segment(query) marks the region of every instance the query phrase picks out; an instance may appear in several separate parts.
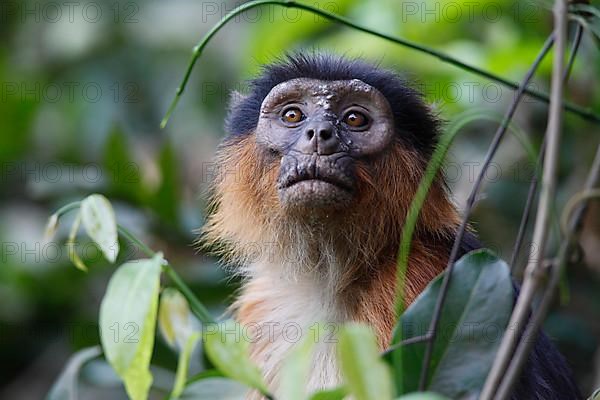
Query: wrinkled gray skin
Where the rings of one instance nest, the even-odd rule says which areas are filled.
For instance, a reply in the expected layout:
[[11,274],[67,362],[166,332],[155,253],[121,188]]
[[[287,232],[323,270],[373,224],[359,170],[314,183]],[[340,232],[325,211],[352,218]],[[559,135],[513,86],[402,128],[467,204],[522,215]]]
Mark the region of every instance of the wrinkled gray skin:
[[[285,207],[318,210],[342,209],[351,202],[355,194],[355,163],[357,159],[379,154],[390,144],[394,136],[393,117],[389,103],[378,90],[359,80],[329,81],[301,78],[281,83],[273,88],[263,101],[256,131],[257,144],[270,154],[282,158],[277,187],[281,204]],[[368,124],[360,128],[352,127],[343,122],[344,115],[352,111],[357,111],[368,117]],[[284,122],[282,116],[291,107],[298,107],[305,116],[305,120],[295,123]]]

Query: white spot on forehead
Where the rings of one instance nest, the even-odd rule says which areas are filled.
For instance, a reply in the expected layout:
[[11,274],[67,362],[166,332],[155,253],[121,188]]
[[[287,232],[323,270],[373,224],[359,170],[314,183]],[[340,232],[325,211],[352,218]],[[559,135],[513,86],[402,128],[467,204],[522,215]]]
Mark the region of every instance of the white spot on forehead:
[[315,103],[317,106],[321,107],[326,110],[330,110],[331,108],[331,104],[329,100],[328,101],[328,96],[317,96],[317,99]]
[[367,84],[362,81],[357,79],[353,79],[350,84],[351,88],[356,91],[369,92],[373,91],[373,87]]
[[312,96],[317,97],[323,97],[328,98],[326,97],[331,96],[330,85],[325,83],[321,83],[313,90],[312,95]]
[[323,83],[318,85],[318,88],[312,93],[313,97],[316,97],[316,105],[323,108],[325,110],[330,110],[332,106],[330,100],[334,99],[334,95],[331,91],[331,83]]
[[312,97],[317,97],[317,104],[324,106],[328,104],[330,100],[335,100],[337,92],[341,89],[351,92],[370,93],[375,89],[373,87],[358,79],[353,79],[346,81],[341,81],[319,82],[313,89],[311,93]]

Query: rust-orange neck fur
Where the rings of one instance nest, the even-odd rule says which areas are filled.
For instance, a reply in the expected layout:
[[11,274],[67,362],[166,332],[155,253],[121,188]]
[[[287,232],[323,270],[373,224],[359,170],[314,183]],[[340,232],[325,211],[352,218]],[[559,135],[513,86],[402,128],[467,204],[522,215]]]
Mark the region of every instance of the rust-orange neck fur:
[[[357,320],[369,323],[376,333],[382,349],[388,344],[395,321],[394,308],[396,285],[396,257],[405,216],[427,163],[418,152],[403,148],[399,141],[376,159],[359,163],[356,172],[358,182],[356,199],[352,207],[342,213],[320,214],[314,218],[309,215],[289,214],[280,206],[276,187],[279,164],[260,152],[251,134],[226,143],[219,152],[218,160],[221,170],[213,189],[214,209],[204,228],[204,244],[224,243],[227,250],[221,255],[236,265],[246,281],[235,307],[238,320],[245,324],[293,320],[296,310],[302,309],[297,318],[305,325],[310,322]],[[448,198],[440,178],[434,184],[423,209],[412,246],[406,278],[405,300],[408,305],[445,266],[458,218],[456,210]],[[252,349],[252,356],[263,368],[268,381],[276,384],[279,362],[288,347],[273,337],[257,339]],[[314,379],[313,386],[320,387],[335,381],[335,372],[326,372]],[[321,366],[332,363],[330,353],[323,351]]]

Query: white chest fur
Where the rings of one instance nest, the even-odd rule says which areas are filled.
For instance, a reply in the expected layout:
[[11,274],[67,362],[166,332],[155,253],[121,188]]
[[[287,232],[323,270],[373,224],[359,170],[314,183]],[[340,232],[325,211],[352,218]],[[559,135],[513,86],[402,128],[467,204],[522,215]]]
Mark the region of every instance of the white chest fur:
[[253,359],[262,369],[266,380],[273,391],[277,394],[278,376],[284,359],[292,348],[306,338],[316,343],[310,376],[307,385],[308,393],[317,389],[337,386],[340,382],[339,370],[336,361],[336,335],[339,324],[349,319],[350,314],[341,300],[335,295],[336,291],[332,286],[332,279],[327,274],[312,272],[290,276],[285,274],[286,266],[267,265],[263,264],[259,265],[255,264],[250,267],[252,273],[238,302],[242,306],[239,311],[240,322],[248,327],[253,337],[251,355]]

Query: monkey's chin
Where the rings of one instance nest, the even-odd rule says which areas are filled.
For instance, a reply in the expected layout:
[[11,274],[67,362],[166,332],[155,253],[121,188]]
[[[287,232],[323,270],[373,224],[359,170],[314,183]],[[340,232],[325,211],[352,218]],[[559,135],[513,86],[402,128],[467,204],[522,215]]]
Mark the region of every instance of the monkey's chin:
[[317,211],[332,211],[345,209],[349,206],[353,199],[352,191],[335,184],[316,179],[298,181],[289,187],[279,189],[279,195],[280,201],[283,207],[288,210],[312,212]]

